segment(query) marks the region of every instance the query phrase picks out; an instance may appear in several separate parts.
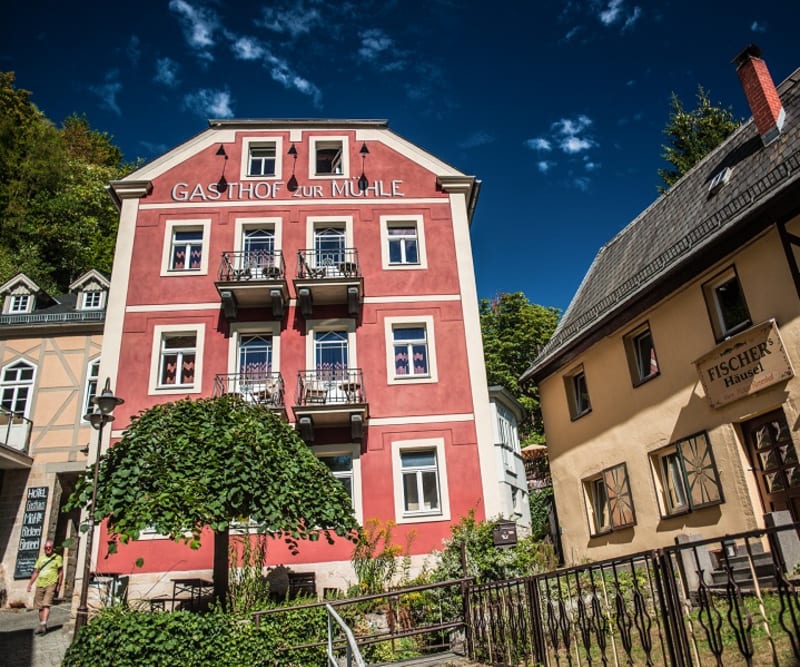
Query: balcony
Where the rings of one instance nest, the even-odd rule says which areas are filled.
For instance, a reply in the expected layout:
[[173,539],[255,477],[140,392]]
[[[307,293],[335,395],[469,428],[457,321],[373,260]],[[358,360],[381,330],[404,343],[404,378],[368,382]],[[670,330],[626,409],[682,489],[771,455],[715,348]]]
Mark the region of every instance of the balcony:
[[273,318],[283,318],[289,298],[285,270],[285,263],[281,251],[231,251],[222,253],[216,286],[221,298],[224,312],[229,321],[236,321],[240,308],[271,308]]
[[363,277],[360,269],[357,250],[353,248],[331,251],[302,250],[298,252],[297,278],[293,281],[300,311],[305,318],[312,315],[315,306],[346,304],[348,314],[354,316],[359,313],[363,296]]
[[297,393],[293,410],[301,437],[307,442],[313,441],[315,429],[323,428],[350,427],[352,440],[361,440],[363,433],[363,428],[368,417],[368,406],[361,369],[323,369],[321,370],[305,370],[298,373]]
[[31,467],[33,460],[29,454],[32,421],[19,414],[0,408],[0,469],[23,469]]
[[286,415],[284,382],[280,373],[233,373],[231,374],[217,374],[215,377],[213,394],[215,397],[227,394],[237,394],[250,404],[262,405]]

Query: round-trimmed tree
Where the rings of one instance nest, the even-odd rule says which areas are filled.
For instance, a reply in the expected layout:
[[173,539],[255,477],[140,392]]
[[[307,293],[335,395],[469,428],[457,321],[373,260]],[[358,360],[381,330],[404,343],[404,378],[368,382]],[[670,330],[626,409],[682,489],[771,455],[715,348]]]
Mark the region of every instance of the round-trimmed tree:
[[[224,601],[228,582],[228,528],[235,522],[254,520],[265,533],[284,539],[295,553],[301,540],[317,540],[322,535],[332,544],[335,535],[353,540],[358,527],[348,493],[291,428],[266,407],[251,405],[233,394],[214,398],[184,399],[151,407],[134,417],[120,440],[100,456],[95,507],[90,521],[108,520],[110,553],[116,550],[117,541],[124,543],[136,538],[147,526],[196,548],[206,526],[214,532],[214,582],[216,598]],[[69,502],[69,509],[89,505],[94,469],[90,466],[82,475]]]

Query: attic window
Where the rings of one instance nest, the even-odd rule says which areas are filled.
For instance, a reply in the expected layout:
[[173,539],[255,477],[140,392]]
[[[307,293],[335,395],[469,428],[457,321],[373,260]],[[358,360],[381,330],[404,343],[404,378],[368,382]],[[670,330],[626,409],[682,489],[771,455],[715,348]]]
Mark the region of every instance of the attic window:
[[8,312],[14,314],[29,313],[31,309],[32,299],[30,294],[18,294],[9,296],[10,302]]
[[82,293],[82,310],[94,310],[101,309],[103,304],[103,292],[98,290],[90,290]]
[[709,184],[709,193],[714,194],[720,190],[730,179],[732,172],[732,168],[726,167],[718,172],[711,180]]

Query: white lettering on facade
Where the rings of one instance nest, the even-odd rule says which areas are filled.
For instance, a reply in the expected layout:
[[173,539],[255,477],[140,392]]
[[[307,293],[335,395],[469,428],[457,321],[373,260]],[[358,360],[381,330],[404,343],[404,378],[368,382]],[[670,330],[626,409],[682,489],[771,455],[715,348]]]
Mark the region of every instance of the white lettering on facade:
[[[198,183],[191,185],[185,182],[176,182],[169,193],[173,201],[189,202],[202,201],[217,201],[223,198],[229,201],[277,199],[284,183],[280,181],[229,182],[223,191],[215,181],[206,185]],[[380,180],[374,181],[363,190],[359,189],[356,177],[349,180],[331,180],[329,186],[322,184],[302,184],[291,194],[292,198],[311,199],[354,197],[388,198],[406,196],[401,190],[403,181],[398,179],[387,182]]]

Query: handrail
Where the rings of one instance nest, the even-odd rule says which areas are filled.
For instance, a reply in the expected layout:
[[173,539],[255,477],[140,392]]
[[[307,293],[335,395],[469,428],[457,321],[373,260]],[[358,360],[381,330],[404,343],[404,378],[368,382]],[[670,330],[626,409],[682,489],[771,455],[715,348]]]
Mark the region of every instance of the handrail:
[[96,321],[102,321],[105,317],[105,310],[87,311],[37,314],[8,314],[0,315],[0,324],[8,325],[19,324],[28,324],[77,321],[81,322]]
[[351,630],[344,621],[329,603],[325,603],[325,608],[327,612],[328,635],[327,656],[330,667],[339,667],[339,662],[334,652],[333,629],[333,622],[335,621],[343,632],[346,638],[345,651],[346,667],[366,667],[366,663],[362,657],[354,636]]

